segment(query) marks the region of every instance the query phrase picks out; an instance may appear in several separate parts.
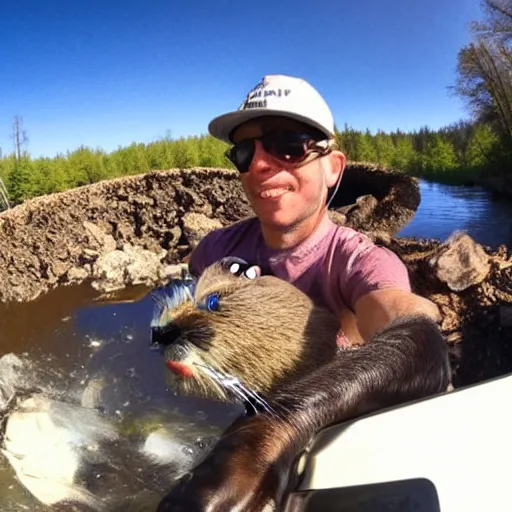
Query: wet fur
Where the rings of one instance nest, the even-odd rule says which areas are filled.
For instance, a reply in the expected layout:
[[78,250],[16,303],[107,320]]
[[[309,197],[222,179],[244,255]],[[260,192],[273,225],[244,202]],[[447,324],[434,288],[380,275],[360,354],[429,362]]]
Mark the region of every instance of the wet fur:
[[[337,351],[336,338],[340,326],[337,318],[326,310],[316,307],[310,298],[290,283],[272,276],[262,276],[255,279],[249,279],[232,274],[219,262],[206,269],[189,294],[183,292],[184,283],[177,283],[167,300],[163,300],[152,326],[160,328],[164,348],[164,358],[185,361],[194,368],[196,379],[173,377],[173,386],[183,393],[190,393],[224,400],[228,399],[226,390],[202,371],[201,365],[205,364],[240,379],[248,389],[260,394],[269,395],[285,384],[307,374],[331,360]],[[213,312],[197,308],[212,292],[220,295],[220,310]]]

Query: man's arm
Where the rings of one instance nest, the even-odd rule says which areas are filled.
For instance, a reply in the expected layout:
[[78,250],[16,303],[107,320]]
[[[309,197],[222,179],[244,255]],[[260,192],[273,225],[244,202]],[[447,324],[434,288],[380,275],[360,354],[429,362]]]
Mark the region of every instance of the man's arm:
[[368,341],[375,333],[383,329],[391,322],[400,317],[410,315],[424,315],[436,322],[440,322],[442,318],[438,308],[434,303],[427,299],[410,292],[396,288],[388,288],[369,292],[359,298],[356,302],[354,308],[356,316],[358,329],[364,341]]

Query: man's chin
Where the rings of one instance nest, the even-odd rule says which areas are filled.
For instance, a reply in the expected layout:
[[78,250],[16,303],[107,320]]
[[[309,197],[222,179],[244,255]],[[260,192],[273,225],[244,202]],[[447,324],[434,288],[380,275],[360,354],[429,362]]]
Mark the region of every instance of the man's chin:
[[292,217],[289,215],[282,214],[266,215],[263,214],[258,216],[261,223],[268,230],[284,232],[288,232],[292,231],[296,229],[300,223],[300,219],[296,217]]

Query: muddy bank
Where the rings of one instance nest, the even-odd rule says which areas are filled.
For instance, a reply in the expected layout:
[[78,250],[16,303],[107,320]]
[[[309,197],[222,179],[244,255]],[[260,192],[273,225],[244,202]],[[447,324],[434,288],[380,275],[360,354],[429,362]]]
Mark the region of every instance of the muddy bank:
[[340,187],[331,204],[333,220],[363,232],[393,235],[397,233],[410,222],[418,208],[421,200],[418,179],[405,174],[392,171],[369,163],[349,163],[343,177]]
[[[245,198],[236,172],[227,169],[195,169],[160,171],[106,181],[56,194],[36,198],[0,214],[0,279],[3,285],[0,289],[0,302],[32,300],[41,294],[60,286],[77,284],[89,279],[98,290],[109,291],[125,285],[142,285],[153,286],[164,282],[180,270],[176,266],[207,231],[248,217],[253,214]],[[418,185],[414,179],[361,164],[350,164],[346,170],[339,196],[335,198],[332,214],[335,221],[359,229],[374,229],[393,235],[411,219],[419,203]]]
[[399,255],[408,268],[414,292],[430,299],[438,305],[442,315],[441,327],[449,345],[456,387],[471,384],[512,372],[512,253],[504,246],[493,249],[476,244],[467,234],[456,233],[444,243],[436,240],[420,240],[400,238],[393,238],[382,243]]

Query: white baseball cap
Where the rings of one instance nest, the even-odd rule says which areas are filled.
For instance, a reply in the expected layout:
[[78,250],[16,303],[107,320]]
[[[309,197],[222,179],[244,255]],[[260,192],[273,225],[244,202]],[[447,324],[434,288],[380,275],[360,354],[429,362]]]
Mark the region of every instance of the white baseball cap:
[[239,125],[253,119],[264,116],[282,116],[302,122],[318,129],[329,137],[334,137],[334,120],[330,109],[325,101],[315,88],[303,79],[291,76],[275,74],[265,76],[247,95],[244,101],[237,110],[218,116],[211,121],[208,128],[211,135],[228,143],[232,142],[231,133]]

